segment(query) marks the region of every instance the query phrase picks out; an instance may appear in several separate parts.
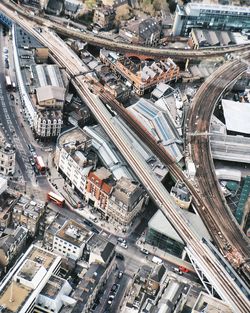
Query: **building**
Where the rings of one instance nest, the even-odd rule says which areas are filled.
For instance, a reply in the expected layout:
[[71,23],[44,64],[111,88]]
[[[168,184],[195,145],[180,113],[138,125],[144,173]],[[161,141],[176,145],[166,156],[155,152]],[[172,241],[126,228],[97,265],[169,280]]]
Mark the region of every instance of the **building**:
[[[142,208],[146,198],[146,194],[139,184],[134,182],[134,179],[124,164],[125,162],[107,139],[102,129],[95,127],[85,127],[84,130],[78,128],[74,128],[60,135],[57,142],[56,161],[59,172],[69,181],[76,191],[85,201],[98,210],[103,217],[113,219],[124,225],[129,225]],[[97,167],[97,154],[101,162],[107,167],[101,166]]]
[[80,224],[72,220],[67,220],[64,224],[56,233],[53,240],[53,251],[57,252],[65,257],[70,258],[76,260],[80,259],[82,257],[84,248],[87,242],[92,235],[92,233]]
[[90,149],[92,142],[91,138],[87,135],[85,131],[79,128],[74,128],[70,130],[63,133],[58,137],[55,162],[57,164],[57,168],[60,173],[71,182],[72,186],[81,194],[84,195],[86,187],[87,177],[91,169],[95,169],[98,160],[95,153],[91,152]]
[[167,82],[179,79],[179,67],[169,58],[165,61],[139,61],[135,62],[132,58],[121,56],[113,52],[101,48],[100,53],[100,58],[103,63],[110,66],[110,67],[114,72],[125,80],[138,95],[143,95],[146,91],[151,89],[159,83],[162,82]]
[[226,46],[234,44],[236,44],[236,40],[233,33],[228,31],[215,31],[203,29],[197,29],[195,28],[191,30],[192,47],[195,49],[212,46]]
[[16,150],[14,146],[7,142],[3,140],[0,140],[0,174],[5,175],[13,175],[15,172],[15,166],[16,154]]
[[109,200],[112,190],[113,186],[115,183],[112,177],[112,173],[110,171],[103,167],[97,169],[93,172],[90,172],[87,178],[85,198],[87,202],[88,203],[92,206],[98,209],[105,214],[109,204]]
[[59,312],[63,306],[73,306],[76,302],[75,300],[69,297],[70,292],[71,294],[72,288],[68,282],[68,281],[56,275],[52,275],[42,290],[39,295],[36,303],[36,307],[33,313],[42,313],[44,312],[59,313]]
[[175,18],[173,28],[173,36],[188,36],[192,28],[201,28],[205,29],[216,30],[235,31],[250,30],[250,8],[248,7],[216,5],[210,4],[193,3],[189,3],[184,7],[177,5]]
[[61,257],[54,254],[32,244],[22,257],[8,273],[1,282],[0,287],[0,308],[5,310],[9,313],[20,313],[43,312],[39,310],[35,312],[36,302],[40,293],[52,275],[56,275],[59,271],[61,262]]
[[208,313],[222,313],[220,312],[227,313],[232,313],[232,311],[230,307],[223,301],[208,294],[203,292],[200,292],[200,293],[193,308],[192,309],[192,313],[198,313],[202,310]]
[[45,203],[39,200],[35,201],[26,196],[21,196],[18,200],[13,207],[12,214],[12,220],[15,228],[19,226],[21,226],[25,227],[28,231],[28,235],[34,237],[37,233],[39,227],[39,223],[42,216],[45,210]]
[[156,46],[159,42],[161,34],[161,23],[155,19],[153,18],[139,19],[135,19],[134,17],[134,19],[127,22],[126,22],[125,26],[120,27],[119,32],[119,34],[121,37],[134,44],[148,45],[152,46]]
[[159,290],[161,285],[165,280],[167,271],[164,265],[157,265],[153,268],[150,267],[146,265],[143,265],[139,270],[135,277],[135,283],[140,284],[142,287],[145,293],[146,293],[150,296],[151,296],[155,297]]
[[53,214],[53,212],[50,212],[47,216],[46,212],[44,216],[41,220],[40,225],[40,229],[42,226],[43,233],[44,231],[43,240],[43,246],[47,249],[51,251],[53,248],[54,237],[56,234],[62,227],[66,222],[67,221],[66,217],[65,217],[60,214]]
[[[98,263],[103,265],[107,267],[112,261],[114,263],[115,258],[115,245],[103,237],[98,235],[93,235],[87,243],[86,246],[85,255],[89,256],[88,257],[88,262],[91,266],[92,263]],[[111,266],[111,268],[112,268],[114,264]]]
[[27,230],[27,229],[21,226],[16,229],[13,233],[14,234],[6,235],[5,236],[0,238],[0,266],[1,266],[6,270],[14,258],[18,256],[25,245],[28,231]]
[[91,312],[91,308],[98,293],[108,277],[109,272],[107,268],[101,264],[97,263],[92,263],[85,273],[82,274],[84,275],[79,283],[76,287],[71,296],[71,297],[77,301],[71,313],[76,313]]
[[53,65],[41,64],[37,65],[36,62],[40,63],[45,62],[48,55],[48,49],[43,46],[21,28],[18,26],[13,27],[13,46],[14,58],[18,84],[20,92],[23,109],[21,112],[28,121],[34,133],[34,136],[39,139],[44,141],[56,138],[61,131],[61,129],[63,122],[63,116],[62,112],[64,104],[66,92],[66,88],[68,81],[62,73],[57,65]]
[[130,180],[129,178],[122,177],[117,183],[114,187],[113,191],[109,200],[108,208],[106,213],[106,217],[110,217],[122,225],[126,226],[130,225],[136,216],[143,210],[143,206],[145,202],[146,198],[146,193],[144,189],[140,185],[140,184]]
[[170,194],[175,201],[178,206],[183,209],[188,209],[190,205],[192,200],[192,196],[187,188],[184,183],[180,182],[177,182],[171,189]]
[[182,142],[180,136],[175,128],[170,114],[166,114],[162,109],[157,107],[153,103],[148,100],[141,98],[134,104],[127,108],[127,109],[141,125],[148,130],[148,131],[157,142],[162,144],[168,154],[170,154],[173,159],[176,163],[180,162],[183,158],[183,153],[181,144]]
[[64,14],[67,15],[72,16],[76,16],[81,8],[82,8],[82,1],[80,0],[65,0],[64,3]]
[[[185,243],[172,226],[167,219],[159,209],[150,220],[148,223],[148,228],[146,232],[145,241],[149,244],[158,248],[166,252],[176,256],[180,258],[185,255],[184,246],[185,248]],[[185,216],[190,222],[196,230],[198,234],[202,237],[207,238],[210,240],[210,236],[201,219],[199,216],[193,213],[183,210],[182,212]]]
[[96,7],[94,11],[93,22],[95,24],[104,30],[109,30],[113,28],[113,26],[115,18],[115,11],[113,7],[107,6],[99,6],[101,7]]

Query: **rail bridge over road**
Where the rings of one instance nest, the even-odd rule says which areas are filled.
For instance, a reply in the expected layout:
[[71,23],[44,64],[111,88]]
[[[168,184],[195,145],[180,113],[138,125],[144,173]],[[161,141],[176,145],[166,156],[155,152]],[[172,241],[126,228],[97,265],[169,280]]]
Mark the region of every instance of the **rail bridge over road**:
[[174,202],[169,194],[153,173],[145,162],[135,150],[131,149],[130,145],[120,128],[119,129],[108,111],[98,97],[90,91],[87,84],[85,75],[76,76],[79,72],[83,72],[87,70],[85,66],[82,62],[67,46],[59,37],[47,28],[43,28],[38,32],[37,25],[29,19],[26,19],[9,9],[1,2],[0,5],[0,10],[39,40],[43,44],[49,48],[52,58],[61,66],[66,68],[68,74],[76,88],[79,94],[89,107],[108,135],[123,155],[134,171],[153,199],[186,243],[187,248],[198,267],[201,269],[221,297],[231,306],[233,311],[239,313],[249,313],[250,309],[250,305],[248,297],[235,282],[221,263],[211,250],[202,241],[190,222],[186,219],[181,210]]

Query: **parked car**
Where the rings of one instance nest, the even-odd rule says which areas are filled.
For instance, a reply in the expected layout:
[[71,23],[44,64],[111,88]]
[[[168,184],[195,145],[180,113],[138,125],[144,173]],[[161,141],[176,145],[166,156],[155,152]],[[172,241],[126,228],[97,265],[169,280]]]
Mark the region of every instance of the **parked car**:
[[125,249],[129,248],[128,247],[126,243],[122,242],[121,244],[120,242],[120,246]]
[[140,252],[146,255],[149,255],[149,251],[143,248],[142,249],[141,247]]
[[28,144],[28,149],[29,147],[30,152],[34,152],[35,151],[34,147],[30,144]]
[[91,231],[97,234],[101,233],[100,232],[99,230],[94,227],[93,228],[92,226]]
[[117,240],[119,243],[123,243],[126,244],[126,240],[120,237],[119,236]]
[[117,284],[113,284],[111,288],[111,292],[116,293],[117,293],[118,289],[119,289],[119,285]]
[[32,156],[30,158],[29,156],[29,161],[32,166],[35,166],[35,162]]
[[121,271],[119,271],[117,276],[119,279],[122,278],[123,274],[123,272]]
[[91,227],[93,227],[93,223],[88,220],[84,220],[83,223],[88,226]]
[[13,94],[10,94],[10,99],[13,100],[15,99]]

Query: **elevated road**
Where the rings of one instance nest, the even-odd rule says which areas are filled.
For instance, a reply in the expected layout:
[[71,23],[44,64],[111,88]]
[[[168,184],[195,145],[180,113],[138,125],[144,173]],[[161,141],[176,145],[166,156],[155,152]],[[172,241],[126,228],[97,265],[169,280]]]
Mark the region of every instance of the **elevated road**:
[[212,283],[219,294],[231,307],[234,312],[239,313],[249,313],[250,309],[250,304],[248,298],[237,285],[209,248],[205,245],[190,223],[182,213],[181,209],[174,203],[170,195],[156,177],[137,151],[133,150],[123,133],[117,126],[108,111],[98,97],[89,90],[84,75],[77,75],[83,70],[84,66],[79,58],[53,33],[48,30],[44,29],[40,32],[35,31],[36,25],[30,21],[22,19],[13,12],[7,9],[0,3],[0,8],[3,12],[27,31],[29,32],[50,49],[52,58],[60,65],[66,68],[67,72],[81,97],[87,104],[114,143],[123,155],[156,203],[162,211],[164,215],[168,218],[186,243],[189,250],[199,266],[206,275],[208,280]]
[[124,53],[128,53],[136,55],[141,55],[150,57],[163,59],[169,57],[179,60],[193,59],[195,60],[201,58],[207,58],[223,56],[227,53],[236,53],[244,51],[248,51],[250,48],[250,44],[233,45],[229,46],[219,47],[202,48],[198,50],[186,49],[166,48],[156,48],[138,45],[135,45],[130,43],[116,42],[112,40],[106,38],[100,37],[94,34],[90,33],[85,33],[78,30],[71,29],[66,26],[44,18],[34,15],[34,12],[30,12],[15,3],[11,1],[5,0],[1,0],[5,5],[14,10],[19,14],[33,21],[38,25],[49,27],[59,34],[63,35],[70,38],[80,39],[93,45],[103,48],[109,49],[115,51]]

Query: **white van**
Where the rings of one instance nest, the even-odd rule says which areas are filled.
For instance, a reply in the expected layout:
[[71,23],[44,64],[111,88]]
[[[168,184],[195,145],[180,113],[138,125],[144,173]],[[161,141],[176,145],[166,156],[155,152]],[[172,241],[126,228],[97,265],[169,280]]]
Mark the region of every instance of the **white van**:
[[152,262],[156,264],[162,264],[163,263],[162,259],[161,259],[158,257],[154,256],[152,259]]

